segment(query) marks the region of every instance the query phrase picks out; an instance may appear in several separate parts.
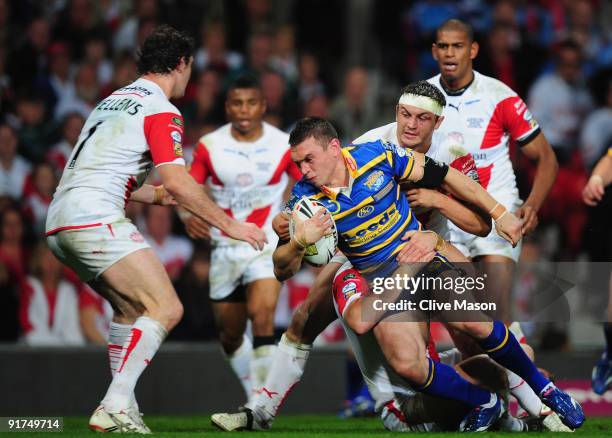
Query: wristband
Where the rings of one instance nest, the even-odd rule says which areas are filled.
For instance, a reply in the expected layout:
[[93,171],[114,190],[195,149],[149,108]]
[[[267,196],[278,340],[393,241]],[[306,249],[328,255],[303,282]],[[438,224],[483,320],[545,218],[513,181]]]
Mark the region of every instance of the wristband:
[[443,251],[446,247],[446,242],[439,234],[432,230],[424,230],[421,232],[426,233],[431,233],[435,234],[437,239],[435,247],[434,246],[435,251]]
[[154,193],[153,200],[152,204],[157,205],[162,205],[162,201],[165,193],[165,188],[161,185],[154,187]]
[[[489,211],[489,215],[493,218],[494,221],[498,221],[500,219],[506,214],[508,210],[502,205],[500,203],[496,203],[494,207]],[[501,212],[498,211],[501,209]]]

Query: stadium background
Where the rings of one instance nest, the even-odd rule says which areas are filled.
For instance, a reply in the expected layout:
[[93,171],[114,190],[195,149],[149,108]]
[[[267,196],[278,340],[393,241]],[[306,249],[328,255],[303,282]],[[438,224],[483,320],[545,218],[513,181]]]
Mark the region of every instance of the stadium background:
[[[185,116],[187,153],[199,137],[224,123],[223,100],[225,86],[240,73],[251,72],[259,76],[268,105],[267,121],[287,131],[303,115],[327,116],[336,124],[344,142],[393,119],[397,93],[406,82],[430,77],[437,72],[430,50],[434,29],[447,18],[462,17],[474,25],[481,50],[474,68],[507,83],[526,100],[559,158],[561,172],[542,211],[537,232],[525,240],[523,260],[610,263],[612,250],[610,224],[612,204],[610,192],[598,208],[586,209],[579,197],[591,168],[612,142],[612,3],[604,0],[401,1],[347,0],[58,0],[54,1],[0,0],[0,343],[0,382],[13,398],[0,402],[0,413],[24,414],[45,413],[87,414],[109,379],[102,346],[108,308],[67,272],[65,280],[74,287],[79,301],[72,316],[80,321],[82,333],[72,336],[52,334],[34,335],[28,275],[38,275],[46,257],[40,247],[46,208],[83,120],[96,102],[136,77],[134,58],[138,45],[157,24],[168,23],[193,34],[197,47],[193,75],[185,97],[176,103]],[[185,317],[142,380],[148,394],[140,396],[147,412],[182,413],[235,407],[240,392],[214,343],[215,331],[207,295],[208,245],[187,240],[181,223],[171,210],[160,207],[145,209],[135,203],[129,206],[129,215],[150,237],[164,262],[185,305]],[[597,397],[588,390],[589,371],[604,342],[599,324],[571,322],[531,325],[528,335],[544,363],[582,392],[579,400],[592,402],[591,412],[612,413],[612,398]],[[305,387],[318,391],[299,389],[298,402],[287,401],[289,412],[333,412],[342,400],[345,349],[340,328],[331,326],[319,342],[325,344],[307,369]],[[304,298],[315,271],[307,268],[285,286],[276,318],[279,332],[286,326],[291,310]],[[529,190],[533,167],[513,148],[512,153],[522,194]],[[605,294],[585,294],[581,308],[595,320],[603,317]],[[557,58],[557,47],[570,39],[580,49],[580,62]],[[519,307],[533,286],[533,278],[527,273],[518,277],[515,300]],[[200,394],[220,392],[214,407]],[[558,99],[559,90],[572,96],[572,106]],[[590,279],[605,292],[608,278]],[[170,388],[162,376],[171,376],[173,382],[190,382]],[[315,397],[324,390],[332,394],[323,402]],[[60,390],[56,382],[75,381]],[[77,397],[84,387],[89,395]],[[77,365],[87,365],[85,373]]]

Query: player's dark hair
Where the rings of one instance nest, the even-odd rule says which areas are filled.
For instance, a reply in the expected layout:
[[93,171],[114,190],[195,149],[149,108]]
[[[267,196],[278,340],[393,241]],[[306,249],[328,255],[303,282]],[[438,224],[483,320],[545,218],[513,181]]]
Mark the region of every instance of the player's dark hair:
[[474,41],[474,31],[472,26],[468,23],[459,19],[453,18],[448,20],[447,20],[438,27],[435,34],[436,40],[438,37],[440,32],[447,31],[457,31],[464,32],[467,36],[470,43]]
[[432,84],[427,81],[422,80],[422,81],[413,82],[404,87],[401,94],[413,94],[428,97],[434,100],[444,108],[446,105],[446,100],[444,95],[439,88]]
[[139,74],[156,73],[161,74],[165,74],[169,73],[177,67],[182,59],[187,63],[193,55],[194,49],[194,40],[186,33],[173,28],[167,25],[161,25],[154,30],[145,40],[144,44],[138,53],[137,66]]
[[298,121],[292,130],[289,137],[289,144],[293,147],[301,143],[305,140],[311,137],[325,145],[334,138],[338,138],[338,134],[335,128],[328,120],[317,117],[307,117]]
[[258,79],[254,76],[249,74],[245,74],[239,76],[231,82],[228,88],[228,92],[237,89],[254,89],[261,90],[260,84]]

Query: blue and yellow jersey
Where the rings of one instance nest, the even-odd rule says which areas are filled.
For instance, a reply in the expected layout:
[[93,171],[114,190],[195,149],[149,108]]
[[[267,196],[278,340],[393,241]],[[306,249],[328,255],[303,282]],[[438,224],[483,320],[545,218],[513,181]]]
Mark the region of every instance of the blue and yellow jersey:
[[344,190],[330,189],[324,187],[318,188],[302,178],[293,188],[291,197],[286,207],[291,210],[297,201],[304,196],[316,199],[323,203],[333,216],[339,235],[339,248],[349,259],[355,268],[364,273],[372,272],[396,254],[406,244],[399,239],[406,231],[420,229],[421,225],[413,214],[406,198],[400,190],[399,181],[407,178],[412,171],[415,161],[413,151],[380,141],[344,147],[342,151],[350,176],[350,187]]

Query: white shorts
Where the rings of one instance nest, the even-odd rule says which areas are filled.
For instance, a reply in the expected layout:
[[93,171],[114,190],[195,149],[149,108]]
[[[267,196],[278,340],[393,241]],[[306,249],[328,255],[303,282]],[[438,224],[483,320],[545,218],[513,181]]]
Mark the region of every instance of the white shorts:
[[213,248],[211,256],[210,279],[210,298],[213,300],[222,300],[228,296],[240,285],[245,285],[257,280],[269,278],[275,278],[272,256],[274,251],[274,245],[267,244],[263,251],[257,251],[249,246],[244,245],[226,246],[221,246]]
[[132,252],[150,247],[141,234],[129,219],[122,219],[111,224],[87,228],[67,230],[60,231],[47,237],[47,241],[51,250],[57,258],[75,272],[84,283],[97,278],[112,265]]
[[[488,236],[484,237],[478,237],[470,234],[458,229],[454,224],[449,223],[450,233],[450,242],[460,250],[466,257],[473,258],[486,255],[497,255],[507,257],[518,263],[522,246],[522,240],[513,248],[511,244],[500,236],[497,232],[494,225]],[[495,194],[494,197],[510,211],[515,212],[522,204],[521,200],[512,195]]]

